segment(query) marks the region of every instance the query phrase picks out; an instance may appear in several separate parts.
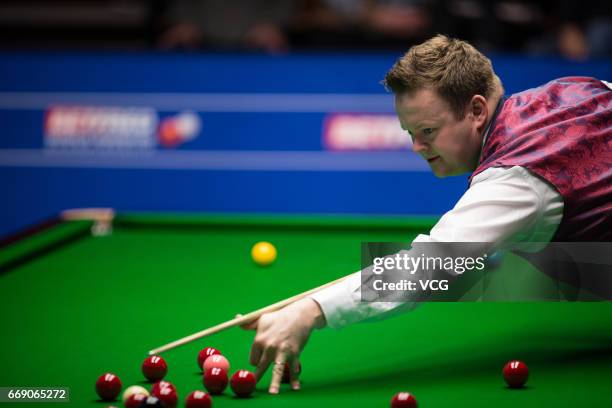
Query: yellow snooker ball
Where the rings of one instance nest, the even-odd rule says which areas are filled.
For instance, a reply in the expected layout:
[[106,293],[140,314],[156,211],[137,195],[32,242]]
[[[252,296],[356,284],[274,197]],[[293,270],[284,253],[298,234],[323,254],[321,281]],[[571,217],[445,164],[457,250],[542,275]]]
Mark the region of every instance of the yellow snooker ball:
[[257,243],[252,247],[251,251],[251,255],[254,262],[262,266],[268,265],[274,262],[276,258],[277,254],[276,248],[272,244],[268,242],[263,241]]

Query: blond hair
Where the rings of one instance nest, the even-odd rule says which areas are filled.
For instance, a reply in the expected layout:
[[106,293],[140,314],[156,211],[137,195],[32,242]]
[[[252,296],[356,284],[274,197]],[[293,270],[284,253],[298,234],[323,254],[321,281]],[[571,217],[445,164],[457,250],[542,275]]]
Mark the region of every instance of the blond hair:
[[499,89],[503,93],[501,82],[493,70],[492,65],[489,59],[467,42],[441,35],[437,35],[423,43],[410,48],[407,53],[396,62],[386,75],[382,84],[389,90],[396,94],[415,91],[426,88],[436,91],[451,107],[457,118],[463,118],[466,106],[474,95],[481,95],[488,99],[497,94]]

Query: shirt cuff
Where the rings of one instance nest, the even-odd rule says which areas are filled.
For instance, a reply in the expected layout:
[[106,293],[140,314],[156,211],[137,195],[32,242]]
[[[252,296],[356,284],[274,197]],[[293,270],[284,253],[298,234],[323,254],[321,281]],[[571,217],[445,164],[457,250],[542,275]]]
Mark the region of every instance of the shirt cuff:
[[327,326],[334,329],[339,329],[350,324],[354,320],[358,320],[356,314],[357,305],[360,301],[361,272],[356,272],[348,277],[343,281],[308,296],[318,303],[325,317]]

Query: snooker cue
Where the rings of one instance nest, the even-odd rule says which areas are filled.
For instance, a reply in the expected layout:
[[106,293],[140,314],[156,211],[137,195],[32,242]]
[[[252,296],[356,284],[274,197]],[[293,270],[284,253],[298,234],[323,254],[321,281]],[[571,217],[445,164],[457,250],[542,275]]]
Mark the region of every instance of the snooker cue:
[[273,304],[217,325],[193,334],[167,344],[149,351],[148,355],[155,355],[174,348],[184,345],[188,343],[224,330],[229,328],[247,323],[260,317],[261,315],[278,310],[294,302],[302,299],[314,293],[340,282],[349,276],[345,276],[315,288],[291,297]]

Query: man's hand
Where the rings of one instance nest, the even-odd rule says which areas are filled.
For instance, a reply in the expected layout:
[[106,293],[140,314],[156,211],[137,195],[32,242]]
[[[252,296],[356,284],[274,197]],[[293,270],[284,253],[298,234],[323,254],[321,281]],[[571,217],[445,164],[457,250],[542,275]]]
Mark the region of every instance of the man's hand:
[[257,331],[250,354],[250,363],[257,366],[255,375],[258,382],[271,364],[273,365],[272,378],[269,391],[272,395],[279,392],[285,364],[288,363],[291,369],[290,376],[292,389],[297,390],[301,388],[298,376],[298,367],[300,354],[307,342],[313,329],[325,327],[325,318],[318,304],[310,298],[304,298],[277,311],[263,315],[257,320],[241,326],[245,329]]

